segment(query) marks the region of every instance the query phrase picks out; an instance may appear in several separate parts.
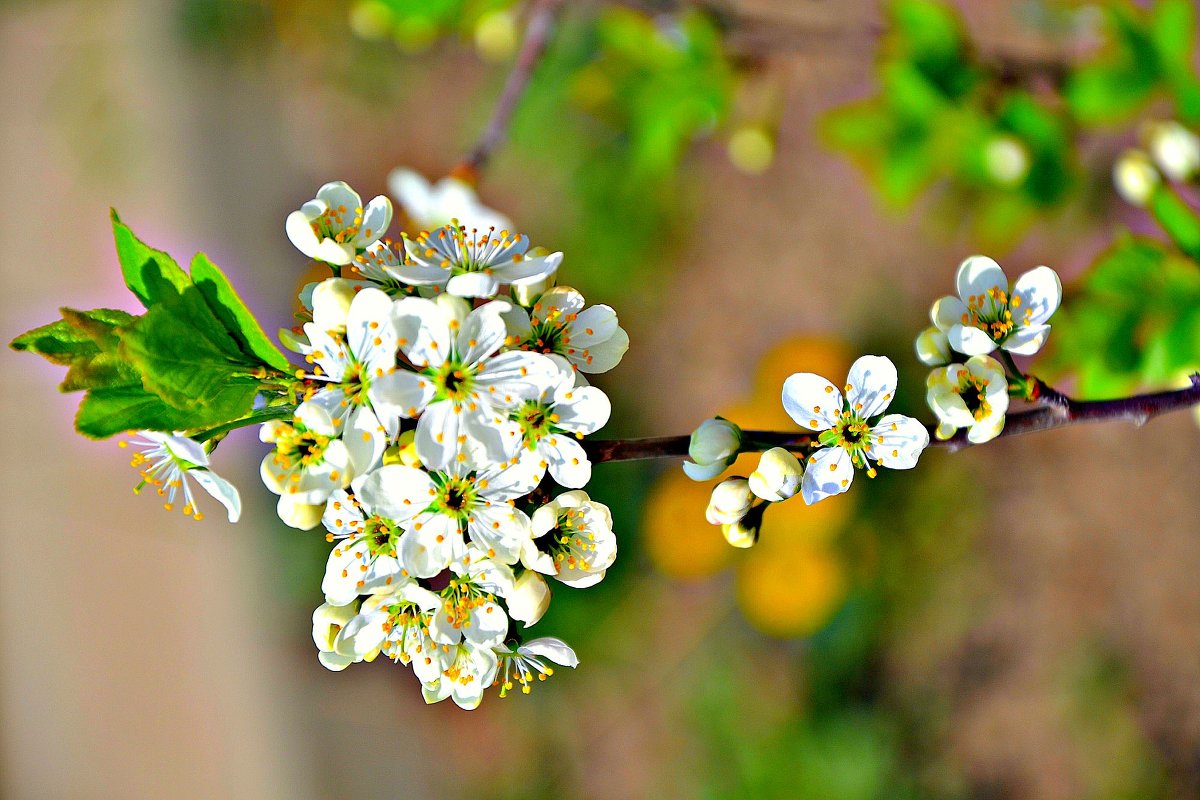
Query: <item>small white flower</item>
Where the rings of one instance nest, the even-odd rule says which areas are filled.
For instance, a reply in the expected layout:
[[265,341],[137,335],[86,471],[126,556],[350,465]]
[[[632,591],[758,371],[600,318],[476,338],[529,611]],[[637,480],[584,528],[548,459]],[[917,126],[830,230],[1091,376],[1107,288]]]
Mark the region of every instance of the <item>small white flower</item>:
[[746,478],[729,478],[716,485],[712,492],[705,516],[709,522],[716,525],[732,524],[742,519],[749,511],[754,501],[754,495]]
[[239,521],[241,509],[241,501],[237,488],[209,468],[209,456],[203,445],[188,437],[152,431],[140,431],[132,438],[118,443],[122,449],[131,445],[138,450],[131,458],[131,466],[139,470],[142,480],[134,490],[137,494],[147,485],[155,487],[157,494],[165,499],[164,508],[169,511],[174,509],[178,496],[183,500],[181,511],[199,521],[204,515],[198,510],[189,480],[195,480],[200,487],[225,507],[231,523]]
[[1007,377],[1001,364],[989,356],[974,356],[962,364],[954,364],[932,371],[927,380],[927,402],[940,421],[935,435],[942,439],[950,438],[958,428],[968,428],[967,441],[978,444],[995,438],[1003,429],[1009,402]]
[[383,196],[376,196],[364,209],[360,196],[343,181],[326,183],[318,190],[316,198],[306,203],[287,217],[285,228],[289,239],[305,255],[316,260],[339,266],[350,264],[356,254],[381,237],[390,224],[392,216],[391,200]]
[[717,476],[729,466],[736,459],[742,440],[740,427],[728,420],[718,417],[706,420],[691,434],[689,445],[689,456],[692,461],[684,461],[682,466],[685,473],[695,481],[706,481]]
[[326,539],[337,542],[329,557],[322,585],[327,601],[336,605],[343,605],[358,596],[384,588],[405,577],[399,559],[400,543],[408,522],[429,506],[430,477],[423,471],[392,463],[357,478],[351,483],[351,491],[340,489],[331,494],[322,520],[329,533]]
[[492,648],[481,648],[464,641],[448,650],[450,660],[437,681],[424,683],[422,689],[423,698],[430,704],[439,702],[449,697],[462,709],[471,710],[479,706],[484,690],[495,681],[498,663],[496,655]]
[[809,456],[800,489],[807,505],[845,491],[852,483],[856,466],[867,470],[869,476],[874,476],[873,461],[892,469],[911,469],[929,442],[928,431],[914,418],[896,414],[883,416],[873,427],[868,420],[883,413],[894,396],[897,384],[896,368],[888,358],[877,356],[862,356],[852,365],[845,387],[845,396],[823,377],[810,373],[795,373],[784,382],[783,407],[799,425],[820,433],[821,447]]
[[591,479],[591,463],[586,453],[577,440],[598,430],[608,422],[611,412],[611,402],[601,389],[589,386],[576,386],[573,372],[563,366],[555,380],[547,384],[538,397],[521,400],[517,403],[505,403],[503,399],[494,398],[499,405],[506,406],[512,418],[520,428],[522,442],[527,455],[537,466],[539,482],[548,470],[555,481],[565,488],[583,488]]
[[1007,276],[995,261],[983,256],[971,256],[961,263],[956,278],[958,297],[948,296],[939,299],[932,307],[931,318],[937,328],[947,334],[948,342],[953,349],[968,356],[990,353],[998,347],[1018,355],[1033,355],[1041,348],[1051,330],[1047,321],[1059,306],[1062,294],[1061,282],[1054,270],[1042,265],[1023,274],[1010,289]]
[[429,628],[430,637],[440,645],[456,645],[463,640],[477,647],[491,648],[501,643],[508,632],[509,618],[497,599],[510,595],[514,589],[514,577],[510,567],[489,557],[477,547],[471,545],[462,558],[454,561],[450,566],[453,575],[445,589],[440,592],[440,606],[433,614]]
[[499,697],[505,697],[514,687],[515,683],[520,683],[522,693],[529,694],[535,674],[537,680],[542,681],[554,674],[553,668],[546,665],[546,661],[576,669],[579,662],[574,650],[560,639],[553,637],[542,637],[517,646],[515,650],[505,644],[495,648],[499,663],[496,679],[500,686]]
[[1119,195],[1132,205],[1142,207],[1146,205],[1161,182],[1161,177],[1147,154],[1139,150],[1131,150],[1123,151],[1113,166],[1113,183]]
[[325,409],[311,402],[304,402],[297,408],[292,423],[275,420],[263,424],[260,429],[260,440],[275,444],[274,450],[265,456],[260,467],[260,475],[269,490],[280,495],[280,517],[286,522],[294,511],[292,504],[312,505],[323,504],[334,491],[347,485],[354,477],[350,452],[338,435],[332,418]]
[[536,623],[549,608],[551,597],[550,589],[542,575],[535,571],[525,570],[514,582],[513,586],[506,598],[509,614],[513,619],[522,622],[526,628]]
[[529,240],[527,236],[488,228],[468,228],[456,223],[430,231],[422,231],[414,239],[404,238],[408,262],[394,267],[394,274],[409,285],[434,287],[460,297],[471,298],[489,298],[495,296],[501,285],[544,278],[554,273],[562,260],[562,252],[536,256],[528,256]]
[[1165,175],[1172,181],[1183,182],[1191,180],[1200,170],[1200,136],[1178,122],[1174,120],[1152,124],[1149,133],[1149,150],[1154,160]]
[[318,607],[312,614],[312,637],[318,649],[318,657],[322,665],[333,671],[341,671],[351,664],[363,660],[363,656],[343,655],[337,651],[337,641],[343,629],[358,613],[358,602],[337,606],[327,602]]
[[944,366],[952,361],[952,353],[946,333],[935,326],[927,327],[915,340],[915,348],[918,359],[928,366]]
[[437,644],[429,637],[429,627],[434,613],[441,606],[441,600],[436,594],[409,581],[394,584],[383,592],[372,594],[363,601],[360,612],[345,624],[336,639],[335,648],[353,658],[364,658],[380,651],[388,657],[411,666],[421,683],[436,683],[452,661],[450,650]]
[[594,585],[604,578],[607,569],[614,563],[617,553],[617,542],[612,530],[612,517],[608,507],[590,499],[586,492],[577,490],[563,493],[534,512],[531,521],[531,538],[525,542],[521,555],[521,562],[528,569],[551,576],[572,587],[584,588]]
[[757,468],[748,478],[749,489],[759,498],[771,502],[781,502],[790,498],[799,490],[803,473],[803,468],[799,460],[790,452],[778,446],[768,450],[762,454]]
[[416,451],[424,463],[435,470],[456,461],[471,460],[481,451],[480,461],[499,462],[512,457],[520,443],[519,429],[497,405],[510,406],[526,399],[537,398],[558,375],[558,367],[547,357],[519,351],[499,352],[504,343],[505,325],[498,314],[510,307],[505,301],[493,301],[465,314],[465,303],[453,297],[440,302],[412,296],[393,303],[398,347],[415,371],[398,369],[372,382],[378,393],[372,401],[382,418],[417,417]]
[[404,168],[397,168],[388,175],[388,189],[417,228],[430,230],[447,225],[456,219],[468,226],[483,230],[494,229],[499,230],[512,229],[513,225],[507,217],[482,204],[475,190],[466,182],[453,177],[446,177],[432,184],[417,172]]
[[407,526],[400,543],[400,563],[409,575],[419,578],[430,578],[467,555],[467,543],[473,544],[488,557],[504,564],[513,564],[518,560],[524,543],[529,537],[530,521],[524,512],[513,507],[509,502],[527,494],[537,485],[532,468],[527,463],[509,464],[491,464],[478,468],[456,461],[446,471],[429,474],[416,470],[405,474],[406,486],[397,489],[407,497],[425,497],[425,503]]
[[628,349],[630,337],[619,324],[616,313],[607,305],[585,306],[585,300],[579,292],[567,286],[555,286],[540,296],[529,311],[516,305],[504,315],[510,333],[509,344],[519,349],[562,357],[581,373],[596,374],[606,372],[616,367]]

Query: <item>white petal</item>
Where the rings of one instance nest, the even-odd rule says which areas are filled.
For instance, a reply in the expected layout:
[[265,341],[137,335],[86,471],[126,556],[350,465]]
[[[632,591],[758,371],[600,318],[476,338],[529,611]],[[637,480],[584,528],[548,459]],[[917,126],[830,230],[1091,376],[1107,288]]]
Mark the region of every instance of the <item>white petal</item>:
[[513,619],[523,622],[526,628],[536,623],[542,617],[549,606],[551,597],[549,586],[540,573],[533,571],[525,571],[517,580],[506,598],[510,614]]
[[347,342],[352,353],[371,371],[368,377],[375,377],[374,368],[387,369],[395,365],[396,335],[392,318],[393,300],[379,289],[369,288],[360,291],[354,296],[346,318]]
[[462,534],[455,520],[440,514],[426,514],[418,517],[413,525],[401,538],[401,562],[410,575],[420,578],[429,578],[436,575],[448,566],[457,553],[463,550]]
[[446,285],[446,292],[455,296],[467,298],[490,298],[495,296],[499,289],[500,283],[493,274],[482,272],[469,272],[451,276]]
[[542,637],[525,643],[518,648],[518,653],[546,658],[560,665],[575,668],[579,662],[577,657],[572,648],[560,639],[553,637]]
[[597,305],[585,309],[579,313],[575,320],[569,326],[570,346],[588,348],[607,341],[615,335],[619,326],[617,316],[613,309],[606,305]]
[[584,310],[585,301],[583,296],[576,290],[567,286],[556,286],[543,294],[534,307],[534,317],[539,321],[544,321],[552,316],[564,318],[572,314],[578,314]]
[[507,634],[510,619],[501,606],[493,602],[486,602],[470,611],[470,617],[471,625],[465,629],[464,634],[468,641],[477,646],[490,648],[500,644]]
[[418,369],[440,366],[449,356],[453,342],[448,315],[434,302],[424,298],[409,297],[393,303],[393,317],[400,350]]
[[956,323],[948,332],[948,340],[952,348],[959,352],[969,356],[979,355],[992,352],[996,347],[994,340],[984,331],[975,327]]
[[603,427],[609,420],[611,413],[611,402],[605,393],[597,387],[571,387],[555,391],[553,412],[558,416],[556,426],[567,431],[591,434]]
[[285,222],[285,230],[289,239],[300,252],[310,258],[314,258],[319,249],[320,241],[313,229],[309,216],[302,211],[298,210],[290,213]]
[[353,481],[354,492],[368,514],[375,514],[399,522],[406,521],[426,509],[433,495],[434,484],[427,472],[398,464],[388,464]]
[[175,457],[198,467],[203,467],[209,465],[209,458],[202,444],[188,437],[168,435],[157,432],[146,431],[141,433],[143,437],[158,441]]
[[426,377],[401,369],[396,370],[372,381],[368,389],[368,396],[380,419],[390,436],[398,435],[398,419],[403,418],[415,418],[424,409],[435,394],[433,382]]
[[1040,266],[1021,275],[1014,285],[1012,295],[1020,298],[1021,305],[1012,310],[1015,319],[1024,320],[1026,312],[1032,309],[1032,313],[1029,318],[1030,323],[1037,324],[1045,323],[1060,305],[1062,296],[1062,286],[1058,275],[1052,268]]
[[349,454],[351,470],[354,476],[362,475],[370,471],[381,462],[387,445],[387,438],[379,420],[376,415],[370,408],[363,406],[356,406],[346,418],[342,439]]
[[431,469],[441,469],[455,462],[458,455],[464,452],[464,444],[458,440],[463,434],[463,408],[448,399],[430,404],[417,422],[415,445],[420,461]]
[[564,434],[550,434],[539,444],[539,453],[545,452],[549,466],[549,470],[555,481],[565,488],[577,489],[586,486],[590,479],[592,471],[591,465],[586,453],[578,442],[574,438]]
[[964,302],[973,297],[986,296],[990,290],[995,289],[1007,293],[1009,287],[1007,278],[999,265],[991,258],[977,255],[969,257],[961,263],[956,276],[956,283],[958,295]]
[[937,329],[944,332],[948,331],[955,325],[962,324],[964,315],[968,314],[968,309],[961,299],[951,296],[944,296],[933,304],[930,315],[931,321]]
[[483,506],[474,510],[468,522],[468,529],[472,542],[487,552],[488,557],[506,564],[513,564],[519,559],[523,542],[529,538],[529,519],[524,513],[505,504],[489,506]]
[[880,414],[886,409],[894,395],[898,382],[896,368],[889,358],[878,356],[862,356],[853,363],[847,379],[846,396],[852,408],[864,418],[871,418]]
[[702,465],[685,460],[682,464],[683,470],[688,477],[695,481],[702,482],[709,480],[718,476],[729,466],[723,461]]
[[1036,354],[1044,344],[1049,334],[1051,326],[1043,324],[1030,325],[1018,327],[1014,332],[1005,339],[1002,345],[1003,349],[1013,354],[1027,356]]
[[391,201],[385,196],[380,195],[373,198],[364,210],[358,234],[354,237],[356,246],[361,249],[381,238],[386,232],[391,223],[393,212]]
[[905,415],[893,414],[884,416],[871,431],[867,452],[868,456],[886,467],[893,469],[908,469],[915,466],[920,455],[930,441],[928,431],[919,421]]
[[188,471],[188,476],[194,478],[203,489],[226,508],[229,522],[234,523],[240,518],[241,508],[241,502],[239,492],[231,483],[212,472],[204,469],[197,469]]
[[457,336],[456,347],[459,356],[467,366],[472,367],[498,351],[503,344],[507,335],[507,329],[501,314],[511,308],[511,304],[502,302],[490,302],[472,311],[466,318]]
[[784,409],[793,420],[803,427],[816,431],[822,431],[833,427],[836,423],[843,404],[842,394],[826,379],[813,373],[797,373],[786,379],[783,386],[782,395]]
[[344,181],[333,181],[322,185],[316,194],[317,200],[322,201],[327,207],[339,210],[344,218],[352,219],[356,211],[362,204],[360,195],[356,192]]
[[599,342],[574,355],[567,355],[578,367],[582,372],[597,374],[609,371],[617,366],[629,348],[629,338],[627,332],[622,328],[618,327],[612,336],[603,342]]
[[309,430],[320,435],[332,437],[338,434],[332,417],[326,409],[317,404],[306,401],[298,406],[294,413],[295,419]]
[[848,454],[842,447],[830,447],[820,449],[807,461],[801,489],[803,498],[806,504],[811,505],[827,497],[846,492],[854,480],[854,467]]
[[287,495],[282,494],[277,504],[277,514],[282,521],[289,526],[301,530],[311,530],[318,525],[325,510],[325,504],[310,504],[297,502]]

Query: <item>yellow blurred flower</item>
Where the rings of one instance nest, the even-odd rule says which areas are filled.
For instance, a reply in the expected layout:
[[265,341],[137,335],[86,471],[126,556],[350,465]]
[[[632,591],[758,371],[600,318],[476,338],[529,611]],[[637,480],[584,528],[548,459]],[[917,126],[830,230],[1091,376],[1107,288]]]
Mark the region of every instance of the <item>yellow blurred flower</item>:
[[[651,561],[660,572],[673,578],[705,579],[733,564],[736,570],[737,600],[747,620],[766,634],[782,637],[805,636],[820,628],[842,603],[847,585],[845,571],[831,545],[856,506],[855,495],[845,493],[809,507],[798,499],[771,505],[765,515],[758,543],[749,550],[736,550],[725,541],[719,527],[708,524],[703,515],[714,483],[691,482],[680,470],[669,470],[653,485],[646,502],[642,530]],[[745,429],[801,430],[782,408],[781,394],[783,381],[794,372],[813,372],[824,375],[845,375],[853,358],[844,343],[828,337],[806,336],[783,341],[765,354],[757,366],[751,397],[722,411],[721,415]],[[717,480],[735,475],[748,476],[758,465],[759,454],[742,454]]]

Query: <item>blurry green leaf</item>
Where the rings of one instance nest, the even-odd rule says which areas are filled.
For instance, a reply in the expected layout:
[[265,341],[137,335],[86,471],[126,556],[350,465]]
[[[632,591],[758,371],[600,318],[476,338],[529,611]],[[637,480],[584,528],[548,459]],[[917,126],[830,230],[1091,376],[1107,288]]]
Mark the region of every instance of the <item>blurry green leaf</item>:
[[883,49],[896,61],[909,63],[944,96],[951,99],[962,98],[972,89],[978,75],[970,65],[972,59],[960,18],[948,4],[934,0],[895,0],[888,8],[890,31]]
[[201,253],[195,256],[191,265],[191,278],[204,297],[212,311],[230,334],[237,340],[243,351],[270,366],[288,373],[291,368],[287,359],[266,335],[256,319],[245,305],[221,270],[205,255]]
[[1155,218],[1180,250],[1194,259],[1200,259],[1200,218],[1183,199],[1168,186],[1159,185],[1151,198],[1149,207]]

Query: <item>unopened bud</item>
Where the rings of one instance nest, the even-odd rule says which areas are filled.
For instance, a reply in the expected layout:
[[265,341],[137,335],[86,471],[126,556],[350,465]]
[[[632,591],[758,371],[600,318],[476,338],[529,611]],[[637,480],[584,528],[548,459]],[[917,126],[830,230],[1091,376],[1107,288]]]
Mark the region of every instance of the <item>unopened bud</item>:
[[920,333],[915,342],[916,353],[919,360],[926,365],[935,367],[948,365],[952,359],[952,355],[948,340],[947,334],[936,327],[931,326]]
[[754,497],[745,478],[730,478],[718,484],[713,490],[706,512],[706,518],[712,524],[722,525],[735,523],[744,517],[753,503]]
[[742,441],[740,428],[734,423],[719,417],[704,421],[691,435],[689,446],[689,455],[692,460],[682,463],[685,473],[694,480],[703,481],[716,477],[730,465],[736,457]]
[[354,286],[349,281],[339,278],[330,278],[320,283],[314,288],[312,297],[313,309],[313,322],[321,331],[337,331],[345,329],[350,306],[355,296]]
[[1118,159],[1113,168],[1113,179],[1116,190],[1130,204],[1141,207],[1146,205],[1162,180],[1150,159],[1144,152],[1137,150],[1127,150]]
[[536,623],[543,615],[549,607],[551,595],[548,585],[540,573],[527,569],[514,581],[513,590],[506,597],[510,617],[524,623],[527,628]]
[[757,469],[749,476],[748,483],[750,489],[759,498],[772,502],[779,502],[789,499],[799,490],[804,469],[794,454],[777,446],[763,453]]

